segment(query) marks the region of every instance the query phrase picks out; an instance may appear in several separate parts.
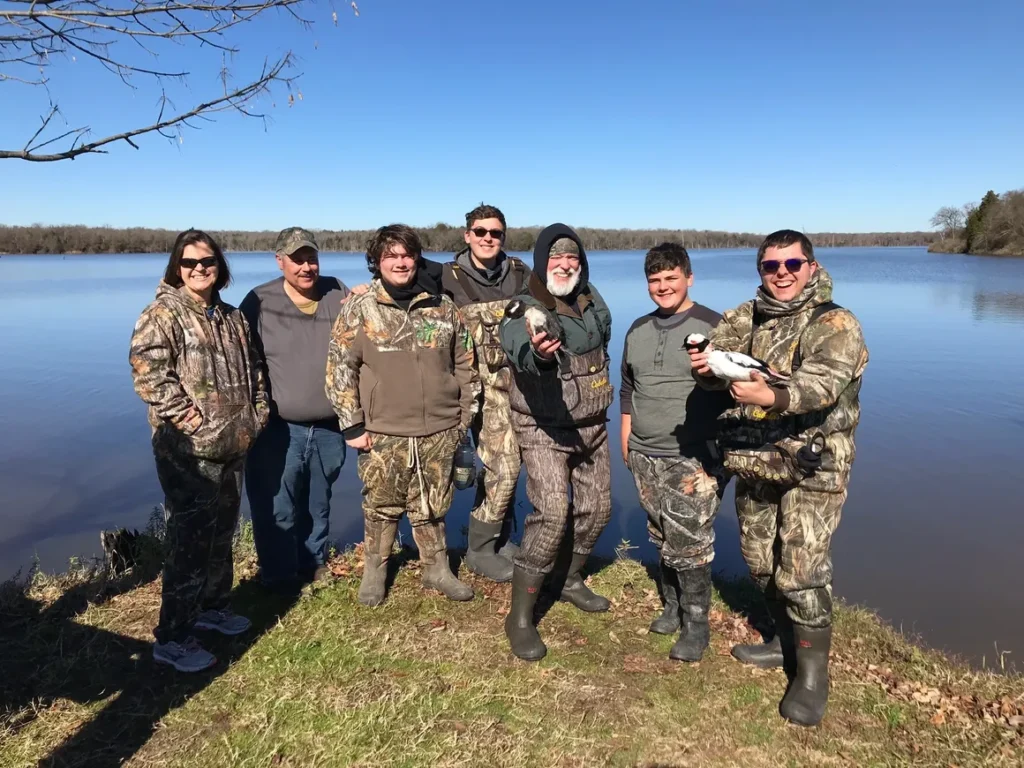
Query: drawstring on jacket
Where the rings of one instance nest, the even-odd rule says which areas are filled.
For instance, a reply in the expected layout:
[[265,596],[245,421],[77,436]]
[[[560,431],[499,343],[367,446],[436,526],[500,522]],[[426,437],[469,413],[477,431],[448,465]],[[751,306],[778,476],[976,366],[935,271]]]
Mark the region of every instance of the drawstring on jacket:
[[420,494],[420,501],[423,513],[425,518],[429,518],[429,505],[424,486],[424,482],[418,448],[418,438],[410,436],[408,439],[408,455],[407,468],[411,469],[415,468]]

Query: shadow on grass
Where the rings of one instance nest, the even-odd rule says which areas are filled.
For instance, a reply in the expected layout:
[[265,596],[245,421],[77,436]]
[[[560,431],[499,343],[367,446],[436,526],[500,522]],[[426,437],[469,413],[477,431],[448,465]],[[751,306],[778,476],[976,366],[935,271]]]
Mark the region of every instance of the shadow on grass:
[[745,617],[754,628],[761,633],[766,642],[774,637],[774,626],[763,597],[757,586],[748,578],[728,577],[713,573],[712,582],[728,609],[735,614]]
[[218,657],[217,665],[202,673],[184,674],[152,661],[152,644],[75,621],[91,604],[100,604],[155,579],[156,574],[148,571],[112,582],[88,582],[70,589],[53,604],[44,608],[40,602],[23,595],[19,601],[9,596],[2,607],[0,642],[5,650],[0,658],[1,728],[13,733],[31,724],[37,714],[62,698],[84,705],[114,698],[38,764],[44,766],[104,768],[122,765],[147,743],[160,719],[209,685],[236,661],[296,603],[299,593],[286,595],[270,594],[254,581],[242,582],[232,593],[233,608],[253,621],[252,630],[236,638],[223,638],[215,633],[203,633],[203,644]]

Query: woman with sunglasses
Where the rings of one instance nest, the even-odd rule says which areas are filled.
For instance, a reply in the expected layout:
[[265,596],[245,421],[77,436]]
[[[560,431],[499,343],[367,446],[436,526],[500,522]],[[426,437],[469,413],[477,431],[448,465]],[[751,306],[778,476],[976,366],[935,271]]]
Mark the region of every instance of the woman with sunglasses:
[[189,230],[178,235],[154,301],[144,309],[134,329],[129,356],[135,391],[147,405],[157,472],[165,496],[166,548],[160,617],[155,632],[154,659],[184,672],[201,671],[217,660],[192,637],[193,628],[218,631],[229,636],[248,630],[249,620],[230,611],[228,601],[233,579],[232,540],[239,513],[243,460],[254,439],[268,421],[269,407],[263,371],[250,343],[249,326],[239,309],[220,300],[219,291],[231,281],[228,266],[219,245],[205,232]]
[[707,351],[690,350],[691,364],[702,387],[729,389],[738,406],[723,413],[718,441],[723,450],[726,469],[738,477],[735,491],[741,550],[755,584],[762,590],[775,623],[775,636],[767,643],[735,646],[731,652],[738,660],[763,668],[782,667],[784,659],[796,661],[796,672],[780,704],[780,713],[788,720],[808,727],[821,722],[828,698],[828,659],[831,642],[832,586],[831,540],[841,518],[855,453],[854,434],[860,418],[859,391],[869,356],[860,324],[853,313],[832,302],[832,279],[816,260],[811,242],[803,233],[783,229],[766,237],[756,256],[761,281],[755,299],[727,312],[710,335],[712,348],[753,355],[789,379],[770,385],[756,373],[751,381],[726,382],[716,379],[707,364]]

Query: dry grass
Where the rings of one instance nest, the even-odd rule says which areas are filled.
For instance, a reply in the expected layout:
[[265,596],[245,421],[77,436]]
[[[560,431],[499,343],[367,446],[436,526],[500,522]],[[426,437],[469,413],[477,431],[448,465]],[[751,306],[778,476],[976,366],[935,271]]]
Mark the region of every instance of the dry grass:
[[648,634],[646,630],[658,598],[644,565],[621,558],[590,578],[594,587],[614,601],[609,614],[586,615],[565,604],[544,604],[541,630],[550,654],[536,665],[512,658],[502,631],[510,588],[469,577],[478,594],[472,603],[456,604],[421,589],[415,566],[405,565],[385,605],[370,610],[355,603],[361,561],[358,549],[333,560],[337,582],[309,587],[298,599],[269,597],[251,581],[255,565],[246,539],[239,546],[236,607],[254,619],[254,631],[244,637],[210,639],[220,664],[210,673],[189,677],[152,665],[149,643],[160,600],[152,570],[109,583],[86,570],[55,580],[38,577],[24,589],[8,588],[1,599],[0,766],[427,766],[534,766],[1021,765],[1024,759],[1024,679],[976,672],[913,646],[864,610],[838,608],[830,709],[822,726],[809,730],[787,724],[776,714],[786,676],[741,666],[728,655],[731,644],[758,636],[747,620],[750,593],[740,584],[720,585],[713,614],[712,647],[700,664],[682,665],[666,659],[672,639]]

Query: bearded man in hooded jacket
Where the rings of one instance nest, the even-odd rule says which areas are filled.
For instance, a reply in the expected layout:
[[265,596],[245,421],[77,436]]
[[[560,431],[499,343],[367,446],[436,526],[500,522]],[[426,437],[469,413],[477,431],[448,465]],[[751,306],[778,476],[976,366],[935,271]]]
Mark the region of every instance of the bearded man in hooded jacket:
[[[569,562],[559,597],[590,613],[609,610],[609,601],[589,590],[580,572],[611,516],[610,463],[606,412],[613,399],[607,348],[611,335],[611,313],[590,279],[587,256],[577,232],[563,224],[552,224],[537,235],[532,272],[525,292],[508,304],[500,328],[500,340],[514,372],[509,395],[512,423],[527,472],[527,494],[534,510],[526,517],[520,551],[515,558],[512,582],[512,606],[504,626],[514,655],[526,660],[538,660],[547,653],[533,620],[533,609],[543,584],[562,554]],[[539,330],[542,317],[548,330]]]

